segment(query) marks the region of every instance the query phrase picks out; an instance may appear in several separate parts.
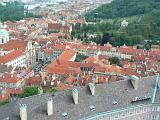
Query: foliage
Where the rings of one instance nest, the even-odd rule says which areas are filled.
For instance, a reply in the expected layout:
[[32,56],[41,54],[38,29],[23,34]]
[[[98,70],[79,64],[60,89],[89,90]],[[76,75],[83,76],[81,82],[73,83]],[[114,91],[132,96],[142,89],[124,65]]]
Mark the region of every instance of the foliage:
[[78,82],[77,81],[73,83],[73,86],[78,86]]
[[81,62],[85,60],[85,59],[88,57],[82,54],[77,54],[76,57],[75,61],[77,62]]
[[3,22],[9,20],[14,22],[22,19],[28,17],[37,17],[39,16],[35,16],[31,13],[28,13],[27,11],[26,15],[24,14],[25,10],[24,8],[24,4],[16,1],[14,2],[7,2],[6,5],[4,5],[0,4],[0,20]]
[[0,101],[0,106],[5,105],[5,104],[9,103],[9,100],[4,100],[6,101]]
[[146,1],[142,0],[115,0],[109,4],[105,4],[94,10],[86,14],[86,16],[87,20],[91,20],[91,19],[93,20],[95,18],[101,18],[105,19],[108,18],[106,19],[121,17],[127,17],[131,16],[147,14],[148,13],[155,9],[160,9],[160,2],[157,0],[144,0]]
[[21,4],[17,2],[12,2],[14,3],[6,3],[6,5],[1,5],[0,3],[0,11],[1,15],[0,13],[0,19],[3,21],[10,20],[14,20],[12,21],[18,20],[24,17],[24,9],[23,4]]
[[[92,11],[87,13],[85,16],[87,21],[93,22],[97,21],[96,22],[96,24],[86,25],[81,28],[81,33],[85,32],[94,33],[102,33],[103,35],[102,41],[98,40],[103,46],[103,41],[104,43],[108,41],[113,45],[116,46],[124,45],[122,44],[126,43],[126,45],[133,45],[137,44],[144,43],[144,40],[151,40],[150,44],[156,44],[160,43],[160,1],[156,0],[144,0],[146,1],[140,0],[115,0],[109,4],[102,5],[102,6]],[[129,23],[129,25],[125,28],[121,28],[121,23],[125,18]],[[109,34],[109,39],[104,41],[104,34],[107,34],[105,33]],[[147,50],[149,46],[147,42],[146,48],[147,45]]]
[[[132,28],[131,29],[127,29],[117,30],[120,28],[115,25],[112,23],[116,23],[114,21],[110,23],[109,22],[103,23],[99,23],[90,25],[90,24],[82,26],[77,32],[76,28],[72,33],[73,37],[80,38],[85,42],[93,41],[97,43],[98,44],[104,45],[105,44],[108,42],[109,42],[114,46],[120,46],[124,44],[125,43],[127,45],[132,45],[140,43],[144,38],[142,35],[138,35],[136,31],[135,35],[134,32],[131,32]],[[90,37],[86,36],[89,34],[93,35],[97,35],[94,37]]]
[[50,92],[56,92],[60,91],[59,87],[52,87],[52,91]]
[[109,58],[109,61],[112,66],[112,64],[116,65],[121,66],[120,63],[120,61],[118,57],[111,57],[113,58]]
[[23,94],[20,96],[23,98],[27,97],[38,94],[38,87],[30,86],[32,87],[26,87],[24,90]]

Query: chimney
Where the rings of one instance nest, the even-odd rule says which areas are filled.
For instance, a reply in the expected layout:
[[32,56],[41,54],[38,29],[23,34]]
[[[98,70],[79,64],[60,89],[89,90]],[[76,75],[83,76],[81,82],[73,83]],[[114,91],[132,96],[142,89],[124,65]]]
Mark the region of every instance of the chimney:
[[48,116],[49,116],[53,114],[53,102],[52,98],[49,98],[47,104],[47,112]]
[[11,77],[13,77],[13,74],[11,74]]
[[131,76],[131,82],[135,90],[137,90],[139,86],[139,78],[136,76]]
[[160,88],[160,74],[158,74],[157,77],[158,88]]
[[78,90],[75,88],[73,88],[72,93],[73,98],[74,102],[74,104],[78,104]]
[[95,85],[93,83],[89,83],[88,85],[91,93],[91,95],[95,95]]
[[20,109],[20,119],[23,120],[27,120],[27,108],[26,104],[21,104]]

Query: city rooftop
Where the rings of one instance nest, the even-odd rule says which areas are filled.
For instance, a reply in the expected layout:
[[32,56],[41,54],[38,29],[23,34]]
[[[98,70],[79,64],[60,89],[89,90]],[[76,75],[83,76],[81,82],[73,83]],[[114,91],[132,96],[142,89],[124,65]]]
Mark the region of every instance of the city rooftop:
[[[65,119],[70,120],[84,119],[88,117],[89,116],[94,115],[105,112],[109,112],[114,110],[116,113],[116,110],[129,107],[133,107],[139,105],[145,105],[150,104],[154,102],[159,102],[160,99],[158,87],[159,77],[155,76],[150,77],[142,78],[133,80],[134,82],[138,81],[138,84],[137,89],[134,85],[134,84],[131,79],[127,79],[113,83],[107,84],[109,83],[103,84],[95,84],[95,93],[92,94],[93,91],[88,86],[76,88],[75,87],[74,92],[78,92],[78,99],[77,104],[74,104],[75,100],[72,96],[73,92],[72,90],[68,90],[64,92],[60,92],[53,94],[41,94],[34,96],[22,99],[19,99],[18,101],[11,103],[5,105],[0,108],[0,118],[1,120],[5,120],[9,117],[9,120],[18,120],[20,119],[19,114],[19,109],[22,104],[26,105],[27,107],[28,120],[61,120]],[[48,98],[52,99],[53,101],[53,114],[49,116],[47,114],[47,104]],[[93,88],[93,86],[90,87]]]

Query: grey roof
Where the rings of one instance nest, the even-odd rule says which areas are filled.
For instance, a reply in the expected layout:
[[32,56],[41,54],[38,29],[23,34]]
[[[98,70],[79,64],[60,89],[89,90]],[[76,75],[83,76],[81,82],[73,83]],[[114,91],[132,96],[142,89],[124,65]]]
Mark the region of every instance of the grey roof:
[[[119,109],[121,108],[142,104],[147,104],[151,103],[151,100],[134,103],[131,103],[132,99],[137,96],[138,97],[143,97],[146,95],[153,95],[154,90],[156,83],[156,76],[145,78],[139,80],[140,84],[140,86],[138,90],[133,89],[133,87],[130,81],[131,80],[124,80],[113,83],[107,84],[109,83],[103,84],[96,84],[96,91],[94,96],[91,95],[88,86],[78,88],[79,92],[79,103],[75,105],[71,96],[71,91],[57,93],[53,95],[51,94],[44,94],[26,98],[25,99],[21,99],[14,103],[10,103],[1,107],[0,108],[0,120],[2,120],[5,118],[10,117],[10,120],[19,120],[19,105],[23,103],[23,104],[27,104],[28,120],[75,120],[82,119],[91,115],[93,115],[97,113],[102,112]],[[47,108],[46,110],[47,105],[46,105],[48,97],[49,97],[52,96],[53,98],[53,110],[54,112],[52,116],[47,116]],[[156,100],[160,100],[160,96],[156,96]],[[156,94],[160,94],[160,92],[158,89],[158,93]],[[66,117],[63,116],[68,116]]]

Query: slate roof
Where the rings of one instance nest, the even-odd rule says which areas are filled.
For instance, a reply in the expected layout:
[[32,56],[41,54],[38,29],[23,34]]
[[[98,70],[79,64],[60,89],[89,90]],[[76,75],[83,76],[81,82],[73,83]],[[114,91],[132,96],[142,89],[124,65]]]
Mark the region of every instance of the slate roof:
[[[130,103],[134,97],[142,97],[146,95],[153,95],[154,89],[156,84],[156,80],[157,76],[151,76],[153,77],[144,78],[139,80],[140,84],[140,86],[138,90],[133,89],[133,87],[131,84],[130,80],[124,80],[108,84],[109,83],[103,84],[97,84],[95,85],[96,89],[95,94],[93,97],[90,93],[88,86],[77,88],[79,92],[79,102],[77,105],[73,104],[73,100],[71,96],[71,91],[64,92],[60,92],[53,95],[54,94],[44,94],[31,97],[23,99],[21,99],[14,103],[10,103],[1,107],[0,108],[0,120],[2,120],[5,118],[10,117],[10,120],[19,120],[19,104],[27,104],[28,120],[75,120],[82,119],[95,114],[101,112],[109,111],[131,106],[145,104],[150,104],[151,100],[134,103]],[[54,111],[53,115],[49,116],[47,116],[46,107],[47,107],[46,103],[49,96],[54,98],[53,99],[53,111]],[[95,110],[90,110],[91,105],[95,107]],[[69,115],[66,118],[63,117],[64,113]],[[156,100],[160,100],[160,96],[156,96]],[[117,101],[117,104],[113,105],[113,101]],[[160,94],[158,89],[157,94]]]

